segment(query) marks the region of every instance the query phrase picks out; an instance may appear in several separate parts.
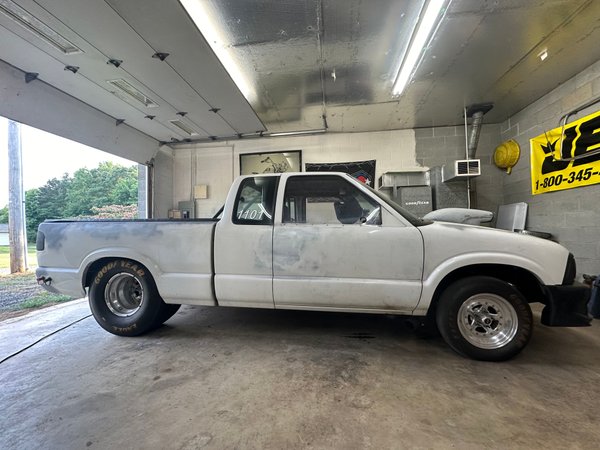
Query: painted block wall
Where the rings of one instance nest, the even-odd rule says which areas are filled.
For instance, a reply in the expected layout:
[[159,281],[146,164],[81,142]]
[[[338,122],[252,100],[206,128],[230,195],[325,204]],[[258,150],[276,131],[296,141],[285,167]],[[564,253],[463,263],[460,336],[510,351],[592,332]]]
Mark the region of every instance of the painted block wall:
[[[600,185],[596,185],[531,196],[530,153],[529,139],[539,135],[546,131],[557,127],[561,116],[576,107],[600,96],[600,60],[501,124],[501,141],[515,139],[521,147],[521,157],[512,174],[502,176],[502,187],[504,203],[527,202],[529,206],[527,228],[551,233],[574,254],[578,265],[578,273],[600,274]],[[573,117],[572,120],[600,110],[600,103]]]
[[[532,196],[529,154],[529,139],[557,126],[558,120],[565,112],[600,95],[600,61],[558,87],[537,101],[500,124],[487,124],[483,126],[476,157],[482,160],[482,175],[473,181],[477,193],[471,206],[496,212],[499,205],[523,201],[529,203],[528,229],[550,232],[575,255],[578,265],[578,273],[600,273],[600,208],[596,203],[600,193],[600,185]],[[231,141],[217,144],[191,145],[174,149],[172,197],[168,209],[181,200],[190,200],[193,184],[205,184],[209,185],[209,199],[197,201],[197,216],[210,216],[222,205],[231,182],[239,172],[239,153],[246,153],[303,149],[303,162],[326,162],[377,159],[377,176],[386,171],[394,171],[421,166],[437,167],[465,157],[465,144],[464,127],[452,127],[438,127],[370,133],[329,134],[312,136]],[[510,176],[493,165],[493,152],[498,145],[507,139],[515,139],[521,147],[521,157]],[[583,112],[576,118],[598,109],[598,107]]]
[[138,205],[137,203],[138,211],[138,218],[143,219],[147,218],[147,203],[146,182],[147,166],[138,163]]
[[[500,124],[486,124],[484,119],[484,124],[481,130],[476,156],[475,157],[481,160],[481,176],[472,179],[472,188],[477,193],[472,199],[472,208],[484,209],[496,213],[498,207],[502,202],[502,172],[493,163],[493,153],[500,140]],[[428,167],[433,170],[447,164],[451,165],[454,161],[466,159],[465,131],[463,126],[453,126],[449,127],[436,127],[415,129],[416,151],[416,159],[418,164]],[[454,193],[452,204],[435,205],[437,208],[444,207],[467,207],[466,180],[448,183],[447,187]]]
[[208,184],[208,200],[196,200],[196,217],[207,217],[215,213],[224,202],[226,195],[233,180],[239,173],[239,154],[247,153],[294,150],[302,150],[302,163],[355,161],[377,159],[376,172],[377,178],[384,172],[415,168],[417,165],[415,153],[415,136],[413,130],[397,130],[392,131],[365,133],[349,133],[239,140],[213,144],[192,145],[174,148],[174,179],[172,205],[177,205],[179,201],[190,200],[193,186],[199,184]]
[[[172,207],[176,207],[179,201],[190,200],[194,185],[207,184],[209,193],[207,200],[196,200],[196,216],[201,217],[212,216],[221,206],[232,182],[239,172],[239,154],[246,153],[302,149],[304,162],[326,162],[377,159],[377,177],[387,171],[396,171],[420,167],[439,167],[444,164],[450,164],[457,159],[464,159],[465,151],[464,127],[436,127],[412,130],[368,133],[352,133],[234,141],[214,144],[179,146],[174,149],[174,182]],[[500,140],[500,124],[485,124],[482,129],[477,154],[482,163],[482,176],[475,181],[478,195],[471,206],[496,212],[502,201],[502,172],[492,164],[493,152]],[[462,200],[458,206],[466,206],[466,183],[454,183],[452,188]]]
[[155,166],[154,177],[154,212],[155,218],[168,218],[168,210],[172,208],[172,202],[174,179],[174,160],[172,151],[169,147],[164,147],[155,155],[154,168]]

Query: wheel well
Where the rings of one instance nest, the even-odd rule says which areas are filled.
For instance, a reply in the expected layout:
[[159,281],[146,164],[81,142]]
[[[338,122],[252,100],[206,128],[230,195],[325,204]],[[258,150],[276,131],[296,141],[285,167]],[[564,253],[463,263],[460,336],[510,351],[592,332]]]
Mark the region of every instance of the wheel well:
[[88,266],[84,273],[83,280],[84,282],[83,287],[85,288],[90,286],[95,275],[98,270],[107,263],[112,261],[119,260],[125,260],[142,267],[149,273],[146,267],[141,263],[135,260],[129,258],[117,257],[104,257],[93,262]]
[[434,317],[436,307],[439,299],[444,290],[451,284],[460,279],[472,276],[489,276],[510,283],[518,289],[528,302],[545,302],[545,296],[540,283],[536,276],[527,270],[520,267],[507,265],[493,264],[481,264],[467,266],[457,269],[446,276],[438,285],[433,296],[428,312],[428,317]]

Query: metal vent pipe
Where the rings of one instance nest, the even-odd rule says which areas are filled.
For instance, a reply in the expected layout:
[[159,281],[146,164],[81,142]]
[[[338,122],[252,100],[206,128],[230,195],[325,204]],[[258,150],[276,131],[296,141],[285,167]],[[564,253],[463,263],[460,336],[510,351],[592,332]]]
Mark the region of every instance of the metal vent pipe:
[[469,136],[468,147],[468,159],[474,159],[475,157],[479,139],[480,137],[481,127],[483,120],[484,113],[482,111],[478,111],[473,114],[472,119],[472,123],[470,132]]
[[465,108],[465,117],[469,117],[472,118],[472,123],[467,146],[467,155],[468,159],[474,159],[475,157],[479,139],[484,115],[493,108],[493,104],[489,103],[483,104],[475,104]]

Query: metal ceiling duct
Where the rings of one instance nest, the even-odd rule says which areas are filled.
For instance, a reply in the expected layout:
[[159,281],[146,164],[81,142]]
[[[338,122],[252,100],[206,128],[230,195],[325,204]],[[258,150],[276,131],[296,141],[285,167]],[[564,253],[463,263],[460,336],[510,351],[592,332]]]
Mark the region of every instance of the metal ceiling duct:
[[[270,132],[298,131],[328,128],[328,122],[337,123],[331,131],[341,131],[340,123],[363,123],[366,116],[383,128],[389,119],[390,103],[395,106],[398,101],[391,96],[392,86],[425,0],[377,0],[376,4],[362,0],[318,0],[265,2],[260,0],[180,0],[219,58]],[[387,104],[382,113],[378,110],[365,112],[364,105]],[[201,4],[202,14],[194,14]],[[249,96],[245,91],[252,91],[254,95]],[[240,88],[239,78],[244,80]]]
[[467,159],[474,159],[475,157],[479,139],[484,115],[493,108],[493,103],[485,103],[483,104],[477,104],[471,105],[465,108],[465,118],[472,118],[472,123],[467,146]]

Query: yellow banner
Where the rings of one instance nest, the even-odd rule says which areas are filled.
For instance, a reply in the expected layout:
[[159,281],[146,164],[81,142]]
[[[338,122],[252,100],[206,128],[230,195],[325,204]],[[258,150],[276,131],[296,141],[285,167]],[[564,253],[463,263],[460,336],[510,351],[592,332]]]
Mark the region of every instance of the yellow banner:
[[[567,124],[564,129],[564,134],[562,127],[558,127],[530,140],[531,150],[531,171],[532,191],[533,195],[600,183],[600,111]],[[595,154],[588,156],[583,156],[593,150]],[[563,143],[561,152],[561,134],[563,134]]]

